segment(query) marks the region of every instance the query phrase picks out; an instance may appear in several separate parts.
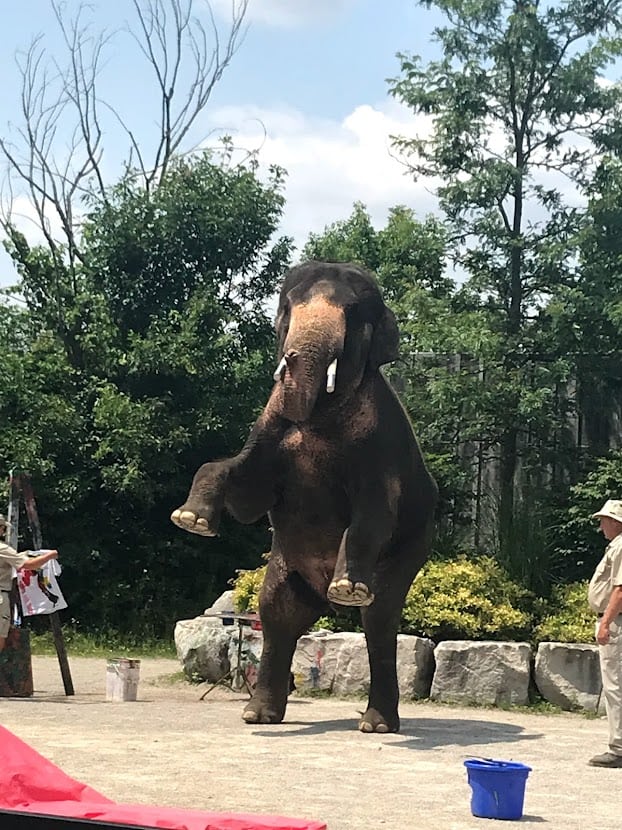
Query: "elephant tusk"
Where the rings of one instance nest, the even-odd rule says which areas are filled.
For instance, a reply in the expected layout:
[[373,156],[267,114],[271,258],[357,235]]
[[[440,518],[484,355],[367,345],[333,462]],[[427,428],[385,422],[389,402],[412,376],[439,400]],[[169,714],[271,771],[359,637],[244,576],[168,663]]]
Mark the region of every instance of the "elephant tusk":
[[282,377],[287,365],[284,357],[283,357],[277,367],[274,373],[273,377],[274,381],[279,381]]
[[330,393],[334,392],[335,388],[336,375],[337,367],[337,359],[335,358],[328,367],[327,372],[327,378],[326,391]]

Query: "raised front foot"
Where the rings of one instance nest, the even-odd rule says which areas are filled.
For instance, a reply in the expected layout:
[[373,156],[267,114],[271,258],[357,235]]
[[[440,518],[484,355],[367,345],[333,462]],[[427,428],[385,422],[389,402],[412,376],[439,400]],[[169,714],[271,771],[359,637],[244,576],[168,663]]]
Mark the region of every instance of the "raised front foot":
[[228,485],[229,467],[229,462],[208,462],[200,467],[194,477],[192,485],[186,501],[182,506],[172,512],[170,517],[172,522],[183,530],[203,536],[217,536],[225,498],[226,489]]
[[374,600],[374,595],[364,583],[360,582],[352,583],[347,577],[331,581],[327,591],[327,597],[329,601],[340,605],[364,607],[370,605]]
[[399,717],[396,715],[389,719],[385,719],[375,708],[368,708],[359,722],[358,729],[364,733],[380,733],[384,734],[392,732],[398,732],[400,727]]
[[248,703],[242,713],[242,717],[245,722],[251,724],[273,724],[282,722],[285,712],[285,706],[278,706],[263,701],[258,697],[254,697]]
[[217,535],[218,526],[211,523],[205,518],[200,516],[193,511],[182,507],[173,511],[170,517],[171,521],[180,528],[189,532],[204,536],[212,537]]

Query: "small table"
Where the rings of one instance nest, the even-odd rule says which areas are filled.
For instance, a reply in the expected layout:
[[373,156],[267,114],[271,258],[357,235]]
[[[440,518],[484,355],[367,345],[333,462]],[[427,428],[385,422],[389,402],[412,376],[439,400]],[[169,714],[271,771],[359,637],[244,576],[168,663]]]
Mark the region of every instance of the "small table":
[[224,625],[230,621],[237,623],[238,628],[237,641],[237,648],[235,662],[225,674],[209,686],[199,699],[201,701],[215,688],[220,685],[224,686],[234,691],[246,690],[248,694],[252,696],[252,690],[249,685],[246,675],[242,666],[243,650],[242,646],[243,640],[243,627],[247,625],[260,631],[260,616],[256,613],[215,612],[203,614],[204,616],[221,619]]

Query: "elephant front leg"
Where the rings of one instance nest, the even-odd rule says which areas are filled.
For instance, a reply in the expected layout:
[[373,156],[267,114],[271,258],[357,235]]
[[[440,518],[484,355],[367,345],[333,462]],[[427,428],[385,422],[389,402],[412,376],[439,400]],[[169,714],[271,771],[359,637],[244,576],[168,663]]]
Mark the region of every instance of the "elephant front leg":
[[345,531],[341,542],[333,577],[327,591],[327,600],[339,605],[365,607],[374,603],[374,594],[372,590],[373,571],[381,549],[390,535],[384,523],[370,512],[355,519]]
[[186,502],[171,514],[171,521],[184,530],[204,536],[215,536],[218,532],[222,510],[224,506],[227,487],[229,480],[231,461],[223,461],[203,464],[196,473]]
[[245,445],[237,456],[226,460],[207,463],[201,466],[195,476],[186,502],[171,514],[171,521],[182,529],[205,536],[213,536],[217,534],[223,508],[227,509],[241,523],[252,523],[269,511],[275,502],[276,462],[277,447],[288,425],[275,413],[274,392],[266,409],[255,424]]
[[372,586],[373,573],[380,554],[391,538],[396,522],[396,501],[389,498],[390,490],[386,478],[370,476],[369,472],[353,467],[352,475],[356,482],[348,487],[351,501],[351,514],[350,523],[343,534],[332,580],[327,591],[327,600],[339,605],[365,607],[369,606],[375,601]]

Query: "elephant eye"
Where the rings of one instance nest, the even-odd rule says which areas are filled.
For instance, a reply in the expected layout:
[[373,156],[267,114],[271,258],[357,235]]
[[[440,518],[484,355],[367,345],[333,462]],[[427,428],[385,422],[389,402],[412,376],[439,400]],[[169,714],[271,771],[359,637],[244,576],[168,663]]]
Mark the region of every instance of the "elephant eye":
[[279,335],[282,335],[287,332],[290,322],[290,307],[288,302],[283,307],[279,312],[277,317],[276,324],[276,328]]

